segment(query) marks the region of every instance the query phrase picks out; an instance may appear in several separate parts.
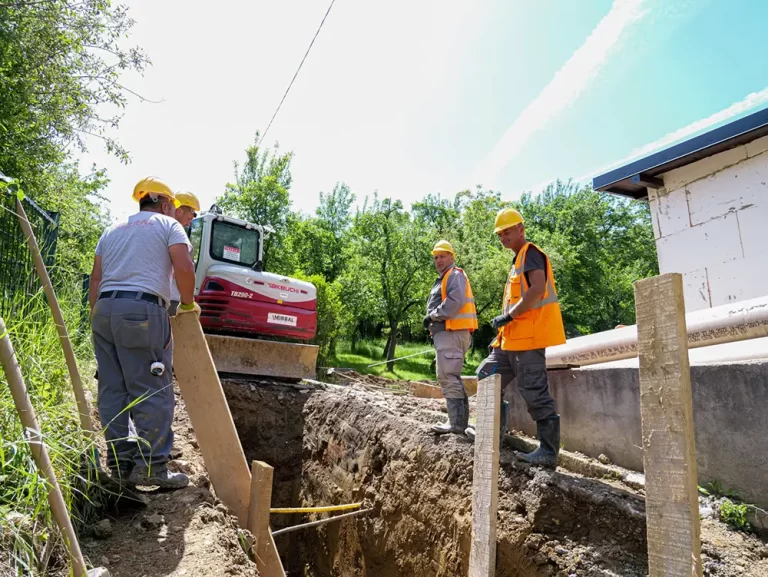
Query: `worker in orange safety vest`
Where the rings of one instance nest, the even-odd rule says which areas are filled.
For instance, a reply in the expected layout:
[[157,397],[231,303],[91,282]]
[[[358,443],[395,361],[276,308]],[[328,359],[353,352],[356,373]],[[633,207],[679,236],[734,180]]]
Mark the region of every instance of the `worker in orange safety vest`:
[[[492,328],[498,332],[490,347],[490,353],[477,370],[478,381],[496,373],[501,375],[502,394],[512,380],[517,377],[518,389],[526,404],[529,413],[536,422],[539,447],[533,452],[517,456],[524,461],[549,468],[556,468],[560,445],[560,418],[549,390],[545,354],[546,347],[564,344],[566,339],[553,271],[549,258],[541,249],[526,240],[523,216],[515,209],[503,209],[496,215],[495,231],[504,247],[515,251],[515,259],[505,287],[501,314],[492,320]],[[507,403],[502,400],[501,434],[506,430],[507,416]],[[465,431],[470,438],[474,438],[474,429],[469,428]]]
[[478,326],[473,293],[468,279],[464,271],[455,265],[455,253],[451,244],[444,239],[436,243],[431,252],[438,275],[434,283],[427,302],[427,313],[424,319],[424,326],[431,334],[436,350],[436,367],[437,379],[446,402],[448,417],[448,422],[432,426],[432,431],[437,434],[453,433],[463,435],[468,425],[469,411],[468,397],[461,377],[465,356],[471,342],[471,334]]

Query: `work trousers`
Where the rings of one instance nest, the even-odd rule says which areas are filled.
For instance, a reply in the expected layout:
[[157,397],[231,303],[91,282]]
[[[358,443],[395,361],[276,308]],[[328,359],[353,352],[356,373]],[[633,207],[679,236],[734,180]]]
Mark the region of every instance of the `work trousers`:
[[549,391],[546,364],[545,349],[539,349],[524,351],[507,351],[499,348],[491,348],[489,356],[480,364],[477,371],[478,381],[497,373],[501,375],[502,398],[507,387],[512,380],[517,378],[518,389],[526,404],[529,413],[533,420],[538,421],[554,416],[556,412],[555,403]]
[[465,355],[471,343],[471,337],[469,330],[444,330],[434,333],[433,340],[436,351],[436,370],[438,383],[441,387],[444,398],[462,399],[467,397],[466,391],[461,378]]
[[[98,368],[98,406],[100,419],[108,445],[107,463],[110,468],[128,470],[135,464],[162,470],[168,460],[173,442],[172,426],[175,404],[172,380],[172,342],[170,322],[166,308],[137,299],[104,298],[97,300],[92,320],[93,341]],[[129,416],[133,420],[138,438],[129,440]],[[152,363],[162,363],[164,369],[160,375],[152,374],[151,369]]]

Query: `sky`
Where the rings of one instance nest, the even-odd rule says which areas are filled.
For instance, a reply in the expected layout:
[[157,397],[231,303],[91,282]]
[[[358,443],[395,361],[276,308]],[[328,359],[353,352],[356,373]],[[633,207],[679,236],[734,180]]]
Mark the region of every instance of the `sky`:
[[[377,192],[409,204],[433,193],[451,199],[456,192],[479,185],[500,191],[504,199],[514,200],[527,191],[537,192],[557,178],[588,182],[597,174],[768,105],[768,39],[762,23],[768,21],[768,2],[757,0],[481,0],[388,0],[336,0],[303,66],[263,143],[293,152],[291,197],[294,209],[310,213],[316,208],[320,191],[330,191],[336,182],[345,181],[360,200]],[[126,74],[124,85],[157,104],[131,97],[116,136],[133,157],[126,165],[109,156],[96,138],[88,141],[88,152],[80,154],[81,170],[105,166],[111,181],[105,192],[112,217],[120,219],[137,210],[130,193],[140,178],[155,174],[175,189],[195,192],[206,209],[234,178],[233,161],[242,160],[257,131],[264,131],[330,4],[330,0],[220,0],[215,5],[194,0],[127,0],[136,24],[127,42],[143,47],[153,62],[143,75]]]

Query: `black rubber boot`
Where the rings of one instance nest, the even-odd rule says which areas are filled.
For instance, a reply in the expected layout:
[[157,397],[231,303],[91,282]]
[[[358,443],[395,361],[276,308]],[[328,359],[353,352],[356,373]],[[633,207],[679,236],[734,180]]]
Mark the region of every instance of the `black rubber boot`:
[[518,458],[533,465],[552,469],[556,469],[560,446],[560,416],[556,415],[547,419],[537,421],[537,436],[540,442],[539,446],[535,451],[525,454],[518,454]]
[[[504,435],[507,431],[508,413],[508,401],[502,401],[500,416],[500,427],[499,431],[500,437],[500,447],[504,439]],[[476,436],[476,432],[474,427],[469,427],[464,431],[467,437],[474,442]]]
[[468,398],[457,399],[451,398],[446,400],[448,416],[448,421],[442,424],[434,425],[431,427],[431,431],[439,435],[451,433],[456,434],[463,434],[468,423],[469,413]]

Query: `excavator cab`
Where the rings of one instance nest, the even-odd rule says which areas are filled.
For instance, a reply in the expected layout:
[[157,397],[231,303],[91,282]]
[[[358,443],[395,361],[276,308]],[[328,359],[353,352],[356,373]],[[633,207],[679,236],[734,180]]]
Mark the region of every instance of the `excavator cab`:
[[[309,341],[315,336],[317,323],[317,306],[316,288],[311,283],[263,271],[263,241],[273,230],[267,226],[256,225],[212,211],[193,220],[189,228],[195,266],[195,298],[201,309],[200,321],[216,365],[219,372],[290,378],[314,378],[317,347],[296,341]],[[270,337],[263,341],[257,337]]]

